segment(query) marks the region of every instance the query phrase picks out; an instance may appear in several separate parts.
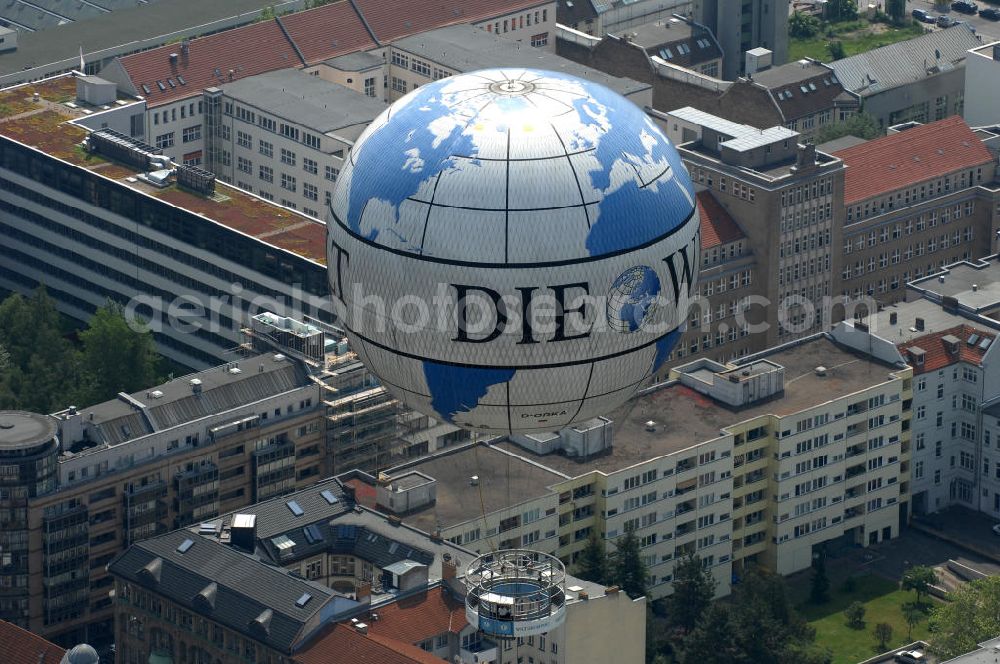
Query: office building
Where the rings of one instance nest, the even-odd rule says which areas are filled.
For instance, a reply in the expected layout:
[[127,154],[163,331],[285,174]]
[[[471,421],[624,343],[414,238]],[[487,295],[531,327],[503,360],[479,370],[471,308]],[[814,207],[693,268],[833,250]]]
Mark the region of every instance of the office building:
[[923,126],[905,126],[890,135],[833,152],[846,166],[842,202],[835,199],[835,207],[844,206],[842,266],[835,292],[855,298],[870,296],[884,304],[905,299],[905,284],[936,271],[942,266],[991,253],[994,232],[1000,225],[997,206],[1000,189],[996,181],[996,159],[987,147],[987,141],[997,138],[988,132],[971,130],[958,115]]
[[965,60],[964,99],[964,108],[963,117],[970,126],[997,125],[1000,121],[1000,57],[1000,41],[969,49]]
[[761,47],[772,51],[774,64],[784,64],[788,57],[788,5],[778,0],[746,0],[738,4],[721,0],[692,0],[692,16],[694,20],[708,27],[716,36],[726,56],[722,78],[732,80],[745,73],[745,63],[744,54],[751,49]]
[[980,39],[963,25],[955,29],[937,30],[923,35],[834,61],[830,65],[845,88],[860,97],[864,112],[872,116],[883,131],[899,123],[911,121],[926,123],[964,113],[965,69],[968,50],[981,46]]
[[325,421],[320,388],[301,363],[275,353],[243,359],[87,408],[70,408],[50,416],[3,412],[0,421],[14,425],[0,429],[0,462],[3,468],[3,574],[6,589],[0,607],[2,618],[67,644],[110,637],[110,580],[104,568],[108,561],[135,541],[209,518],[247,504],[309,485],[330,472],[325,447]]
[[[719,282],[699,283],[700,293],[711,301],[711,315],[701,314],[701,331],[712,343],[719,332],[728,335],[736,320],[737,337],[746,334],[751,323],[764,323],[767,327],[752,335],[753,350],[761,350],[825,328],[826,319],[844,315],[840,307],[824,306],[824,299],[836,293],[843,208],[838,203],[843,195],[845,169],[841,159],[816,150],[811,144],[801,145],[799,133],[780,125],[762,130],[732,122],[688,107],[664,114],[655,112],[651,114],[674,142],[698,190],[708,192],[719,207],[730,215],[745,237],[744,247],[754,255],[757,266],[768,266],[738,283],[752,287],[733,308],[728,281],[723,295],[719,297]],[[762,295],[769,304],[747,308],[746,295]],[[724,329],[713,317],[724,304]]]
[[529,67],[561,72],[601,84],[629,99],[642,108],[652,103],[652,91],[648,83],[612,75],[577,63],[544,50],[533,50],[512,42],[493,32],[484,32],[468,25],[454,25],[402,38],[392,43],[387,50],[389,91],[387,99],[393,101],[420,85],[451,75],[499,66],[510,68]]
[[676,12],[685,10],[688,4],[684,0],[562,0],[557,5],[557,21],[559,25],[593,36],[601,36],[608,33],[615,34],[646,24],[670,20]]
[[544,662],[600,662],[609,659],[637,664],[644,660],[645,600],[633,601],[615,588],[608,589],[568,577],[566,593],[566,622],[540,639],[493,642],[466,621],[464,568],[474,557],[469,551],[356,504],[351,487],[332,479],[281,498],[256,505],[202,524],[138,542],[109,564],[115,582],[116,642],[121,662],[144,662],[152,656],[223,661],[289,662],[313,664],[350,654],[355,662],[378,656],[393,662],[447,662],[511,664],[529,654]]
[[[206,112],[205,122],[216,129],[207,135],[205,167],[221,180],[235,185],[243,190],[315,218],[323,219],[347,152],[369,123],[385,109],[385,104],[374,97],[293,69],[284,69],[239,80],[220,86],[206,88],[203,95]],[[372,87],[376,78],[370,77]]]
[[403,0],[360,0],[353,2],[337,2],[203,37],[155,48],[116,59],[101,70],[101,76],[115,83],[123,94],[143,97],[148,102],[142,132],[130,134],[160,148],[175,162],[203,166],[206,131],[202,90],[211,87],[220,87],[240,79],[282,69],[310,67],[332,58],[369,51],[385,59],[387,45],[399,39],[460,21],[496,33],[513,42],[551,50],[549,37],[555,26],[555,1],[505,0],[501,3],[473,2],[461,7],[443,3],[409,18],[411,7]]

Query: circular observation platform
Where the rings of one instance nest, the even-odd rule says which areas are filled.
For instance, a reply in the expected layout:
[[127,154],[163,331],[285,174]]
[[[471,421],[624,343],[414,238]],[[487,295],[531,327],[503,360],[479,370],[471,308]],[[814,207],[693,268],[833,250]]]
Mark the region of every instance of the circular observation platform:
[[466,613],[468,622],[487,635],[498,638],[514,638],[543,634],[563,624],[565,617],[565,567],[557,558],[540,552],[520,549],[511,549],[484,554],[473,560],[467,569],[465,579],[467,588]]

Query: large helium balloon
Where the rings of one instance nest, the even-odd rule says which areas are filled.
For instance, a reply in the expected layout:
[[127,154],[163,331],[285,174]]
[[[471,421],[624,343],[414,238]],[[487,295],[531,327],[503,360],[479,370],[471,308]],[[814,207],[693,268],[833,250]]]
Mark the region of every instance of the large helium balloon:
[[493,69],[458,75],[422,86],[391,105],[359,136],[341,173],[328,215],[328,270],[334,305],[354,351],[392,393],[416,410],[466,428],[507,434],[553,431],[609,412],[630,397],[670,354],[682,330],[700,258],[699,223],[692,184],[677,152],[651,119],[633,103],[602,86],[562,73],[525,69]]

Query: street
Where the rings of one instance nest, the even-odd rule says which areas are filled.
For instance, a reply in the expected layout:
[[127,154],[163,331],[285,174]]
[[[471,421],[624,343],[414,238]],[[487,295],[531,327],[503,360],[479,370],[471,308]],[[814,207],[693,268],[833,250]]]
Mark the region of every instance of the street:
[[[977,15],[969,15],[951,10],[949,1],[946,9],[941,9],[942,5],[936,4],[930,0],[906,0],[907,16],[914,9],[922,9],[937,15],[946,14],[955,19],[964,21],[974,27],[978,35],[982,35],[982,42],[986,43],[1000,39],[1000,22],[987,20]],[[1000,4],[992,4],[977,0],[980,9],[988,7],[995,7],[1000,8]],[[937,30],[942,29],[928,24],[924,24],[929,28]]]

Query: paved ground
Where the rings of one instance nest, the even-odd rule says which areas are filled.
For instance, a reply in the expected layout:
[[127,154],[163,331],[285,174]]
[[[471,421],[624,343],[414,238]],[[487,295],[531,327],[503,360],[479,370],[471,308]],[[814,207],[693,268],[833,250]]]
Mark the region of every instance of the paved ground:
[[982,513],[960,507],[953,507],[936,514],[920,517],[919,522],[940,533],[945,537],[959,543],[969,545],[973,550],[1000,562],[1000,537],[992,532],[992,527],[997,524],[996,520]]
[[[1000,22],[989,21],[978,16],[968,15],[950,10],[950,2],[947,3],[949,7],[943,10],[931,0],[907,0],[907,15],[914,9],[923,9],[936,15],[947,14],[957,20],[962,20],[974,27],[979,35],[983,36],[983,44],[1000,38]],[[975,0],[980,9],[991,7],[1000,8],[1000,3],[988,3],[983,0]],[[940,29],[935,26],[933,29]]]

